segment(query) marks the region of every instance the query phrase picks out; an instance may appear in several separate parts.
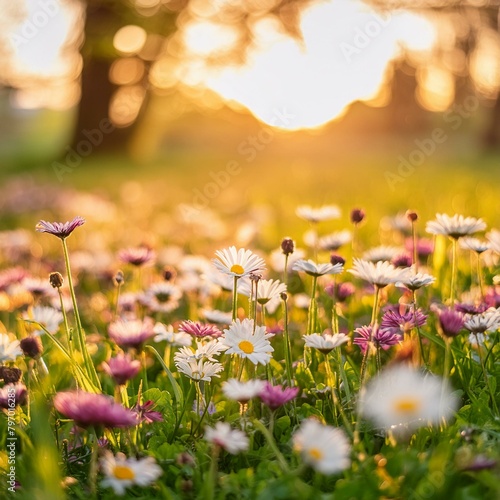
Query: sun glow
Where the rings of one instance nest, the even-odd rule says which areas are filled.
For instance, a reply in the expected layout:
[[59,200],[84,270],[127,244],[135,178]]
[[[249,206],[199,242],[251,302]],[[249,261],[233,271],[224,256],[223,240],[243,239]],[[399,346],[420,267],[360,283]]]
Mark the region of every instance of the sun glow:
[[[223,68],[196,68],[205,73],[201,79],[205,85],[229,101],[247,108],[262,122],[279,128],[292,130],[319,127],[344,114],[352,102],[359,100],[368,101],[376,99],[387,79],[388,63],[400,55],[402,50],[424,51],[431,48],[435,40],[434,30],[430,22],[418,15],[405,12],[381,14],[370,9],[362,1],[332,0],[313,5],[303,12],[300,24],[303,40],[299,41],[277,31],[276,25],[269,19],[264,19],[256,26],[254,47],[249,52],[248,62],[241,67],[227,66]],[[279,117],[286,113],[289,119],[280,122]]]

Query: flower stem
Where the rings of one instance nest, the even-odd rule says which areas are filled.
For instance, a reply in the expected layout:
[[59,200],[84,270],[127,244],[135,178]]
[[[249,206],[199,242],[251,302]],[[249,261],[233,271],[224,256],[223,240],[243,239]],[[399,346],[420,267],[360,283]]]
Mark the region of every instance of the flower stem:
[[495,397],[495,394],[491,387],[483,358],[481,350],[481,345],[477,333],[474,333],[476,339],[477,347],[478,354],[481,366],[483,377],[490,396],[491,402],[496,415],[499,416],[499,412]]
[[457,239],[453,238],[452,241],[452,269],[451,284],[450,297],[451,307],[453,307],[455,303],[456,296],[456,292],[457,270]]
[[288,312],[287,301],[285,300],[283,301],[284,319],[284,346],[285,356],[286,374],[288,386],[291,387],[292,385],[292,362],[291,345],[288,326]]
[[360,386],[362,386],[364,382],[366,374],[366,370],[369,356],[370,355],[372,339],[373,333],[378,315],[379,303],[380,291],[380,287],[376,286],[375,289],[374,305],[373,305],[371,322],[370,337],[362,360],[360,374]]
[[101,389],[101,385],[94,365],[87,348],[84,330],[83,330],[80,318],[72,277],[68,249],[66,239],[62,238],[62,244],[69,289],[72,301],[78,336],[78,342],[83,358],[86,371],[88,376],[97,388]]
[[258,420],[254,418],[253,423],[255,428],[263,434],[267,442],[274,453],[282,471],[286,474],[290,471],[289,470],[288,465],[284,457],[278,448],[272,436],[267,428]]
[[478,282],[480,290],[481,300],[483,300],[484,296],[483,278],[482,274],[481,259],[480,254],[477,254],[477,272]]
[[418,271],[418,254],[417,239],[415,221],[412,220],[411,226],[412,228],[412,240],[413,260],[414,270],[416,274]]
[[232,321],[235,321],[237,316],[237,289],[238,277],[234,276],[233,286],[232,305]]
[[317,322],[317,311],[316,296],[317,280],[317,276],[313,276],[313,280],[311,294],[310,304],[308,314],[308,321],[307,334],[315,333]]

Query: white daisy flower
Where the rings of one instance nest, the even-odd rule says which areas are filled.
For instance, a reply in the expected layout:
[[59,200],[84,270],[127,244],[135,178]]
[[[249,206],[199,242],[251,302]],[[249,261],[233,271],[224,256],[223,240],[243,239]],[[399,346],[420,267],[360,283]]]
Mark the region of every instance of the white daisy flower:
[[321,335],[317,333],[312,334],[303,336],[306,346],[317,349],[322,353],[327,354],[335,348],[349,341],[349,337],[343,333],[327,334]]
[[330,251],[335,251],[344,245],[351,242],[352,238],[352,233],[348,230],[344,230],[336,232],[323,236],[319,238],[318,242],[318,246],[321,250]]
[[17,340],[13,340],[8,334],[4,333],[0,333],[0,363],[3,363],[5,361],[15,361],[17,357],[24,355],[20,347],[20,342]]
[[157,322],[152,330],[156,333],[156,335],[153,340],[156,342],[160,342],[165,341],[170,344],[174,346],[191,346],[192,342],[192,336],[183,332],[175,333],[172,325],[165,325],[159,322]]
[[412,274],[408,274],[402,281],[397,283],[397,285],[402,285],[409,290],[414,291],[424,286],[428,286],[435,282],[436,278],[434,276],[424,273],[416,273]]
[[[23,314],[23,319],[30,321],[33,321],[42,325],[51,333],[55,333],[59,328],[59,326],[63,320],[63,314],[59,311],[51,307],[43,306],[36,306],[30,308],[27,312]],[[33,331],[33,334],[39,336],[45,333],[43,329],[38,328]]]
[[271,354],[274,350],[268,339],[274,334],[267,334],[264,326],[256,326],[254,331],[254,321],[247,319],[241,321],[238,319],[232,323],[228,329],[224,330],[224,335],[220,340],[228,347],[227,354],[236,354],[244,358],[248,358],[255,366],[259,363],[266,365],[270,360],[272,356]]
[[176,309],[179,305],[179,301],[182,296],[182,291],[177,286],[167,282],[163,282],[161,283],[156,283],[152,285],[146,290],[145,294],[141,296],[140,301],[152,310],[152,311],[169,313]]
[[[262,279],[258,281],[257,290],[257,302],[266,307],[266,310],[271,314],[275,312],[281,301],[281,293],[286,292],[287,288],[286,285],[278,280],[268,280]],[[239,289],[239,293],[248,297],[250,297],[252,293],[252,286],[251,281],[243,284]]]
[[440,423],[443,417],[448,418],[453,414],[457,405],[457,400],[450,389],[442,379],[431,374],[425,375],[404,363],[386,369],[369,381],[368,385],[360,392],[359,409],[362,415],[371,420],[379,427],[387,429],[402,430],[412,430],[425,425]]
[[219,373],[224,370],[222,364],[215,362],[215,363],[207,361],[203,359],[195,360],[197,359],[185,359],[180,357],[175,360],[175,364],[179,372],[180,372],[197,382],[202,381],[210,382],[212,377],[220,377]]
[[469,315],[464,323],[464,327],[472,333],[478,333],[493,332],[497,331],[500,327],[500,312],[496,309],[489,309],[481,314]]
[[438,235],[445,235],[455,239],[465,236],[470,235],[482,230],[486,229],[486,224],[483,220],[472,217],[466,217],[456,214],[450,217],[446,214],[436,214],[436,220],[427,222],[426,231],[431,234]]
[[[269,257],[270,266],[275,272],[280,273],[284,272],[285,256],[281,248],[272,251]],[[288,260],[287,263],[289,268],[298,260],[302,259],[306,256],[306,252],[302,249],[298,248],[295,248],[294,252],[288,256]]]
[[217,422],[214,428],[210,427],[206,427],[205,432],[205,440],[222,448],[232,454],[236,454],[248,450],[249,444],[248,436],[244,432],[235,429],[231,429],[230,424],[226,422]]
[[323,474],[333,474],[349,468],[351,462],[350,458],[351,446],[344,432],[340,429],[325,425],[314,419],[310,418],[303,421],[299,429],[293,436],[293,441],[294,449],[300,453],[304,462],[313,467],[314,469]]
[[385,261],[381,261],[374,263],[364,260],[355,258],[353,261],[353,269],[348,270],[354,275],[380,288],[382,288],[390,284],[393,284],[404,280],[409,273],[409,269],[402,269],[396,268],[390,263]]
[[201,315],[208,321],[212,323],[225,324],[229,325],[232,321],[232,316],[231,312],[225,312],[217,310],[209,310],[205,309],[201,311]]
[[215,252],[217,258],[212,260],[213,263],[218,270],[223,273],[238,278],[247,276],[251,273],[258,272],[265,270],[265,263],[263,259],[249,250],[241,249],[237,250],[233,245],[227,249],[219,250]]
[[260,394],[265,385],[265,381],[254,379],[245,382],[241,382],[236,379],[229,379],[222,384],[222,391],[227,398],[237,401],[241,403],[246,403]]
[[307,205],[303,205],[296,208],[296,215],[305,220],[313,223],[340,218],[341,212],[338,206],[334,205],[325,205],[317,208]]
[[459,240],[459,246],[463,249],[470,250],[478,254],[480,254],[490,249],[490,243],[486,241],[483,241],[477,238],[471,237],[465,237]]
[[302,259],[295,262],[292,269],[296,271],[303,271],[312,276],[321,276],[327,274],[340,274],[343,270],[343,265],[340,263],[333,265],[329,263],[325,263],[319,264],[311,260],[302,260]]
[[100,461],[101,468],[105,476],[100,485],[104,487],[111,487],[118,496],[124,495],[127,488],[134,485],[143,486],[147,486],[151,484],[162,475],[163,471],[153,457],[146,457],[141,459],[137,459],[133,457],[128,458],[122,453],[117,453],[115,457],[111,451],[105,451],[103,456]]
[[485,235],[490,244],[492,250],[497,253],[500,254],[500,231],[496,229],[493,229]]
[[380,246],[374,247],[367,251],[363,253],[362,259],[372,262],[387,261],[391,261],[396,257],[404,253],[404,249],[400,247],[388,246],[382,245]]
[[203,342],[196,340],[197,347],[195,351],[190,347],[182,347],[174,356],[175,361],[180,360],[188,361],[205,359],[214,362],[218,361],[213,357],[219,355],[227,349],[225,345],[217,340],[211,340],[208,342]]

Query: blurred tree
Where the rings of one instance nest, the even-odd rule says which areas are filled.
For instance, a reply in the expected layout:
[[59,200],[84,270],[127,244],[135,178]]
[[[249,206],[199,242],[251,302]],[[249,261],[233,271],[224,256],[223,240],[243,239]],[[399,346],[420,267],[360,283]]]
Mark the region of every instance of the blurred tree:
[[[73,148],[91,136],[99,140],[99,150],[124,148],[147,104],[149,96],[155,85],[151,84],[150,73],[160,58],[163,62],[182,56],[182,51],[175,36],[180,26],[197,17],[214,22],[220,26],[229,25],[240,32],[236,42],[224,52],[224,56],[211,62],[244,60],[245,50],[252,42],[252,31],[257,19],[272,16],[291,36],[300,37],[298,23],[300,11],[314,0],[250,0],[243,2],[196,0],[85,0],[86,14],[84,32],[85,39],[82,49],[81,96],[73,140]],[[168,65],[173,73],[175,65],[166,63],[155,73],[163,73]],[[107,122],[108,117],[114,126],[112,133],[105,133],[112,129]],[[169,80],[169,75],[162,74],[163,80]]]
[[[432,74],[437,78],[451,82],[449,94],[452,98],[446,107],[455,103],[460,104],[463,100],[472,95],[484,101],[486,106],[492,107],[488,122],[483,134],[484,144],[488,147],[500,147],[500,2],[496,0],[363,0],[368,4],[388,13],[398,9],[417,11],[433,19],[437,26],[438,40],[431,58],[421,61],[406,60],[405,64],[413,66],[418,85],[415,89],[415,99],[425,105],[426,92],[432,93],[432,88],[426,87],[433,79]],[[411,88],[411,83],[406,79],[406,89]],[[393,82],[393,90],[402,82]]]

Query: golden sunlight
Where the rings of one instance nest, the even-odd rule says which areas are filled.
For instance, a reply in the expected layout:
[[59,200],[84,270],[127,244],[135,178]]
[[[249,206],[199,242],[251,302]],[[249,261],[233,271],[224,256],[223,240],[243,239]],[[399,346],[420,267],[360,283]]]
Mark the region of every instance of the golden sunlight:
[[[190,77],[195,71],[206,86],[219,94],[228,101],[247,108],[261,121],[272,126],[290,130],[319,127],[344,114],[352,102],[359,100],[368,101],[376,99],[386,81],[389,62],[399,56],[403,50],[418,51],[427,51],[434,45],[435,35],[433,25],[421,16],[406,12],[381,14],[371,9],[360,0],[332,0],[311,6],[301,16],[302,43],[278,31],[275,23],[266,19],[256,26],[254,47],[250,50],[247,64],[239,67],[229,66],[222,68],[191,66]],[[187,44],[197,56],[194,44]],[[206,24],[205,20],[200,20],[200,25]],[[281,119],[286,112],[287,119]]]

